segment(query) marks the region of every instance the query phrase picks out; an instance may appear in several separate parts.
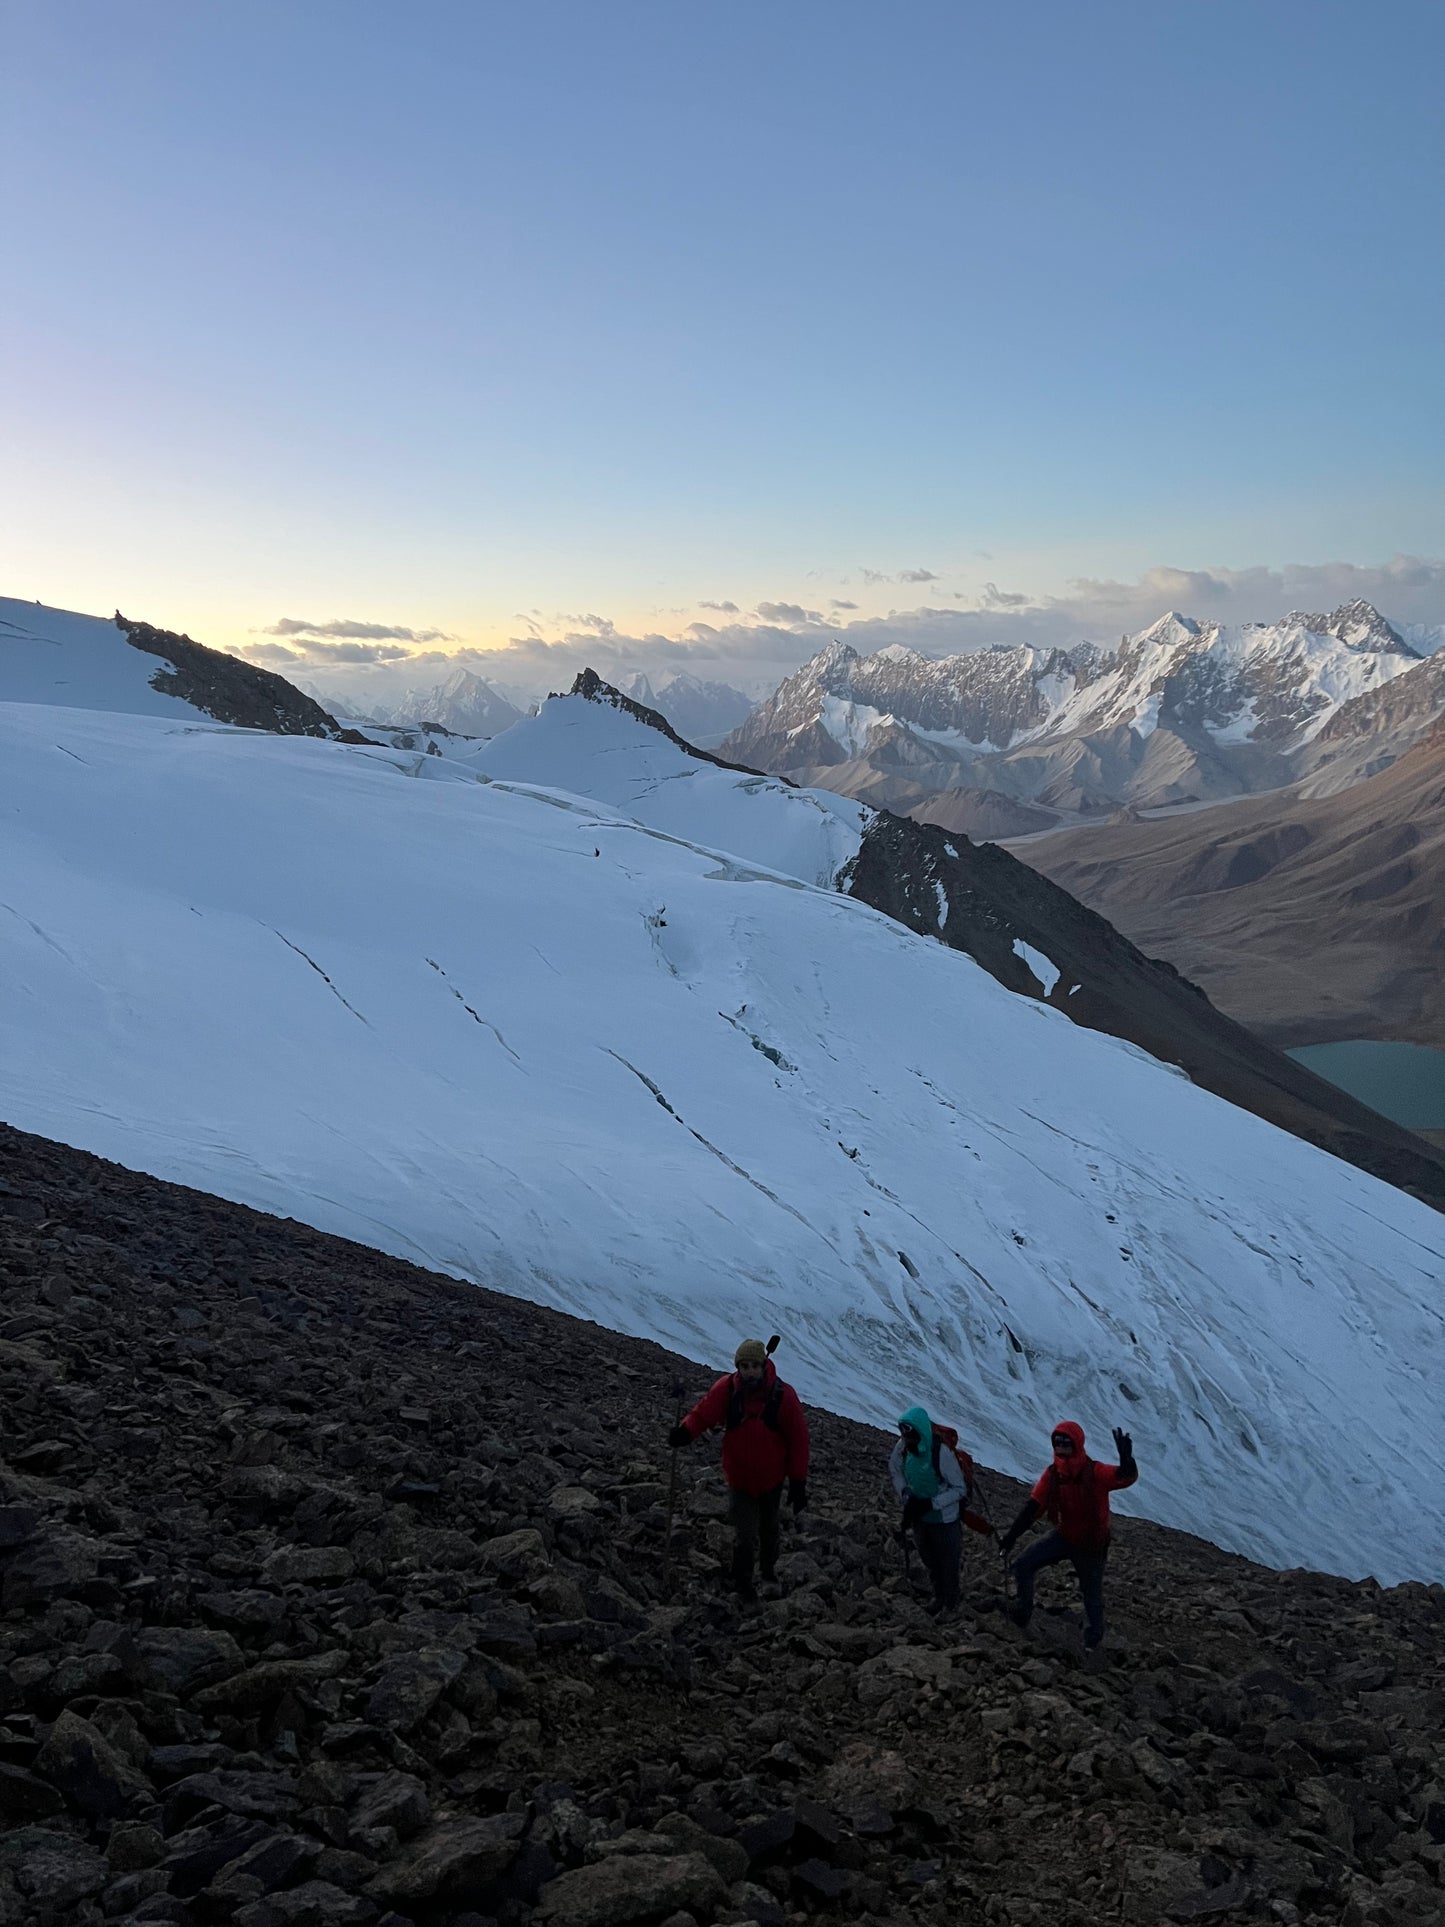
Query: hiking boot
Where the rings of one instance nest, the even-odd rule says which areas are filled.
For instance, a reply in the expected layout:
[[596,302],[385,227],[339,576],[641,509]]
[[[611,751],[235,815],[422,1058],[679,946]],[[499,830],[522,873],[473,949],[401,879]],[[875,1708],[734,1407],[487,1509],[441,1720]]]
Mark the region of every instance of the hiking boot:
[[733,1584],[733,1590],[737,1599],[741,1604],[750,1605],[757,1603],[758,1597],[757,1589],[751,1580],[745,1579],[734,1579]]
[[1031,1615],[1023,1610],[1017,1602],[1010,1601],[1003,1603],[1002,1609],[1005,1616],[1013,1624],[1022,1631],[1028,1626]]

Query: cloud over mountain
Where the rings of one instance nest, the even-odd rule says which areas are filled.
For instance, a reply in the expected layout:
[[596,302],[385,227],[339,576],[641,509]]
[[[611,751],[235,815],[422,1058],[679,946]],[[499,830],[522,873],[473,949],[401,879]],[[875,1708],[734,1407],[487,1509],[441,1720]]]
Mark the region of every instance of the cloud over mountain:
[[447,632],[436,629],[413,630],[409,627],[350,619],[334,619],[320,624],[307,618],[284,617],[262,630],[264,634],[280,637],[321,640],[392,640],[414,644],[460,640]]
[[[610,680],[631,671],[672,673],[685,670],[764,693],[836,636],[865,654],[895,642],[931,658],[1008,645],[1065,646],[1085,639],[1113,643],[1175,607],[1218,622],[1277,621],[1290,610],[1326,609],[1362,598],[1398,623],[1445,624],[1445,559],[1398,555],[1379,565],[1333,562],[1239,569],[1154,566],[1133,579],[1081,576],[1056,595],[988,581],[947,601],[866,614],[848,597],[832,599],[827,612],[784,599],[757,602],[746,618],[731,598],[695,604],[724,621],[695,620],[676,635],[620,628],[615,620],[597,612],[555,615],[546,627],[538,611],[516,618],[528,631],[495,648],[438,646],[456,640],[441,631],[346,619],[323,623],[285,617],[262,633],[278,640],[244,645],[234,652],[271,668],[347,666],[379,690],[417,682],[416,669],[465,667],[516,692],[539,694],[566,687],[581,667],[592,666]],[[918,569],[893,577],[869,569],[858,572],[868,582],[938,580],[932,571]]]

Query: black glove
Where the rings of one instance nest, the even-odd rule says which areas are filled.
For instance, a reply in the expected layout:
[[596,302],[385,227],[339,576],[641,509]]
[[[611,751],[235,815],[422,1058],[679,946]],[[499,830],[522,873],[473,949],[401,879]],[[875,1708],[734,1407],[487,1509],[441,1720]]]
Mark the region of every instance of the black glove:
[[905,1502],[903,1510],[903,1525],[905,1529],[922,1520],[931,1508],[930,1501],[914,1494]]
[[692,1435],[686,1425],[680,1424],[671,1429],[668,1435],[668,1443],[671,1448],[676,1449],[690,1445],[692,1441]]
[[1133,1461],[1132,1439],[1130,1435],[1119,1428],[1115,1428],[1113,1432],[1113,1438],[1121,1467]]
[[805,1479],[790,1478],[788,1484],[788,1501],[795,1515],[805,1509],[808,1502],[807,1483]]
[[1016,1528],[1012,1528],[998,1539],[999,1551],[1007,1558],[1017,1542],[1018,1534]]

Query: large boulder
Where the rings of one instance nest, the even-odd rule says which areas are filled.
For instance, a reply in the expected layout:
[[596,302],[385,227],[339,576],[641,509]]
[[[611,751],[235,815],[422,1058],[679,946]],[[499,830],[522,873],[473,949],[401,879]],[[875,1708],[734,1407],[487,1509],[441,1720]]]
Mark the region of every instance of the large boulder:
[[726,1898],[726,1886],[712,1862],[700,1852],[665,1856],[650,1854],[617,1855],[557,1876],[543,1887],[534,1913],[553,1927],[628,1927],[683,1911],[697,1912],[714,1908]]
[[135,1658],[131,1670],[139,1683],[185,1697],[195,1690],[240,1672],[245,1664],[245,1655],[233,1636],[227,1632],[196,1627],[151,1627],[142,1630],[135,1636]]
[[431,1807],[423,1781],[413,1775],[398,1770],[383,1774],[363,1792],[352,1812],[350,1824],[354,1831],[390,1826],[402,1839],[411,1836],[427,1825],[431,1817]]
[[259,1712],[297,1686],[310,1686],[344,1671],[349,1657],[343,1649],[307,1657],[266,1661],[201,1690],[192,1702],[198,1711],[207,1713],[220,1711],[247,1714]]
[[0,1594],[0,1605],[5,1611],[48,1604],[51,1600],[76,1595],[97,1579],[102,1548],[97,1541],[64,1528],[38,1529],[18,1551],[8,1565]]
[[271,1554],[262,1565],[259,1577],[264,1586],[282,1586],[298,1583],[312,1585],[339,1584],[351,1578],[355,1570],[355,1559],[350,1550],[344,1547],[283,1546]]
[[505,1813],[483,1818],[455,1818],[442,1821],[419,1836],[410,1847],[374,1877],[365,1891],[372,1897],[405,1913],[420,1907],[464,1907],[506,1872],[519,1853],[526,1817],[520,1813]]
[[542,1534],[534,1528],[527,1527],[489,1539],[479,1548],[482,1565],[501,1576],[516,1579],[535,1577],[546,1571],[551,1563]]
[[368,1696],[365,1717],[374,1724],[402,1734],[412,1731],[434,1707],[444,1691],[460,1677],[467,1666],[466,1654],[444,1648],[431,1648],[396,1658],[384,1670]]
[[[59,1917],[102,1889],[110,1876],[105,1859],[93,1848],[71,1836],[37,1827],[24,1827],[0,1836],[0,1872],[11,1875],[21,1894],[51,1910],[52,1917]],[[15,1918],[26,1918],[25,1911]]]
[[36,1771],[62,1794],[70,1805],[93,1820],[108,1820],[123,1816],[137,1800],[153,1797],[148,1780],[91,1723],[68,1708],[60,1713],[35,1760]]

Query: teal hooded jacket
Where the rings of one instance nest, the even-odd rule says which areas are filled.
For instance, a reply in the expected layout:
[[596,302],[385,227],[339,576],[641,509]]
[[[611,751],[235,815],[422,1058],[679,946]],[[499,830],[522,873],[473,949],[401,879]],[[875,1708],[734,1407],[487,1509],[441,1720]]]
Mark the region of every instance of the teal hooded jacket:
[[951,1524],[958,1520],[960,1508],[967,1498],[967,1487],[963,1472],[955,1453],[945,1445],[940,1448],[937,1473],[933,1465],[933,1428],[927,1410],[915,1405],[900,1415],[899,1424],[912,1426],[920,1434],[918,1451],[908,1451],[901,1437],[894,1446],[890,1461],[890,1473],[899,1498],[915,1497],[931,1501],[930,1509],[921,1522],[926,1525]]

